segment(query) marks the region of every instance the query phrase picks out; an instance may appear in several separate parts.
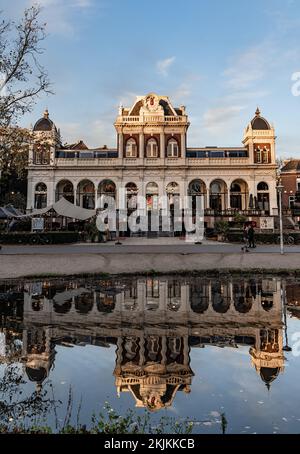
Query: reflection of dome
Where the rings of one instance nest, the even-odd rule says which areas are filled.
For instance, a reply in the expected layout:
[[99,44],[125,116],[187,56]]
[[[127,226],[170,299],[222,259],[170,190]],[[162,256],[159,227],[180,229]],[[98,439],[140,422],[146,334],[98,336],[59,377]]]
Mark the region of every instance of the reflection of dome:
[[37,121],[34,126],[33,131],[41,131],[45,132],[52,131],[54,125],[55,131],[56,129],[56,128],[52,120],[49,119],[49,114],[48,110],[45,110],[44,115],[44,116]]
[[280,370],[280,368],[272,368],[262,367],[260,370],[260,374],[261,378],[267,385],[269,384],[275,380],[279,374]]
[[261,303],[262,306],[265,311],[268,311],[272,309],[273,305],[273,301],[263,300]]
[[26,373],[30,381],[36,382],[40,383],[44,381],[47,376],[47,372],[45,368],[44,367],[34,368],[30,367],[26,367]]
[[259,109],[257,109],[255,115],[256,116],[252,119],[251,124],[253,130],[270,130],[271,128],[267,120],[260,116],[260,112]]

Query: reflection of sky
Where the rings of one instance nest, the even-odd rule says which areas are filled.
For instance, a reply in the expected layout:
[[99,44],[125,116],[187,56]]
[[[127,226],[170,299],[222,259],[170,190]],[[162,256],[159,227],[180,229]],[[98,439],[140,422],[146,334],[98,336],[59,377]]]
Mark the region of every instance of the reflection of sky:
[[[177,392],[172,408],[155,413],[152,418],[156,420],[165,415],[182,418],[187,417],[198,422],[195,430],[204,433],[221,433],[220,414],[224,413],[228,422],[227,433],[299,433],[300,429],[299,387],[300,381],[300,356],[294,356],[292,352],[285,352],[285,370],[271,384],[269,391],[252,365],[248,345],[237,348],[219,348],[211,345],[204,348],[190,348],[191,367],[195,375],[192,380],[191,393]],[[78,407],[80,406],[80,422],[89,425],[92,415],[102,412],[105,400],[122,415],[128,408],[134,409],[135,402],[131,393],[124,393],[118,398],[113,374],[116,358],[116,345],[106,348],[90,345],[69,347],[57,345],[54,365],[49,377],[54,386],[54,398],[64,402],[57,411],[60,422],[65,419],[69,390],[71,386],[73,401],[73,413],[72,422],[76,424]],[[294,347],[292,337],[294,333],[300,333],[300,319],[288,317],[288,337],[290,346]],[[32,382],[23,387],[29,395],[36,387]],[[53,413],[48,422],[54,425]],[[4,366],[0,366],[0,380],[3,372]],[[0,349],[4,334],[0,333]],[[137,409],[138,414],[143,414],[145,410]]]
[[[300,429],[300,410],[297,397],[299,392],[300,358],[293,357],[292,353],[286,353],[285,371],[273,382],[269,391],[251,364],[248,346],[237,349],[212,347],[206,347],[202,349],[195,348],[191,350],[191,365],[195,375],[192,382],[192,392],[188,395],[178,392],[172,409],[158,413],[155,418],[163,415],[189,417],[196,421],[201,421],[205,424],[197,426],[196,430],[205,433],[220,432],[220,424],[214,423],[210,425],[209,421],[219,421],[217,414],[225,413],[228,424],[227,433],[254,433],[298,433]],[[88,423],[93,412],[101,411],[106,400],[116,409],[121,412],[134,407],[134,400],[130,393],[122,394],[118,400],[112,374],[115,364],[115,346],[108,349],[91,346],[70,348],[56,347],[57,352],[54,369],[50,376],[55,385],[55,398],[66,400],[70,384],[74,395],[74,415],[82,397],[81,420]],[[290,325],[291,333],[300,328],[300,321],[294,319]],[[61,414],[65,415],[63,406]]]
[[[191,365],[195,375],[192,382],[192,392],[188,395],[178,392],[172,409],[159,412],[154,418],[166,415],[172,416],[189,417],[196,421],[202,421],[201,425],[196,425],[196,431],[203,433],[221,432],[218,414],[225,413],[228,424],[227,433],[274,433],[298,433],[300,428],[300,410],[297,397],[299,392],[300,358],[293,357],[291,353],[285,353],[288,358],[285,370],[271,385],[270,392],[252,366],[248,346],[235,349],[209,346],[204,348],[195,348],[191,350]],[[63,400],[63,404],[58,412],[58,416],[62,421],[65,416],[69,389],[71,385],[73,397],[73,422],[76,422],[77,410],[81,400],[80,420],[88,425],[93,413],[102,412],[104,401],[109,401],[112,407],[121,412],[134,407],[134,400],[130,393],[123,394],[118,399],[112,373],[115,366],[115,345],[108,349],[91,346],[69,348],[56,346],[55,368],[50,372],[50,378],[54,385],[55,399]],[[300,328],[300,321],[292,320],[290,334]],[[143,409],[137,411],[143,414]]]

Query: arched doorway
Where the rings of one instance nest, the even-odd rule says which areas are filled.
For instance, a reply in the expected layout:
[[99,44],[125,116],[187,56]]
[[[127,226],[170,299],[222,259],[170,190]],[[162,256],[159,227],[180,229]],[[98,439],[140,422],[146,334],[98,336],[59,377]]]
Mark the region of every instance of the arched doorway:
[[93,183],[89,180],[84,180],[79,183],[77,193],[77,205],[83,208],[88,209],[95,209],[95,188]]
[[71,203],[74,203],[74,190],[72,182],[68,180],[62,180],[57,184],[56,189],[56,202],[60,200],[63,197]]
[[208,208],[206,206],[206,197],[207,189],[205,184],[202,180],[198,179],[194,179],[196,180],[192,180],[189,184],[188,191],[188,196],[192,197],[192,207],[194,211],[196,208],[196,201],[197,197],[201,196],[205,199],[203,204],[204,208]]
[[[115,183],[111,180],[110,179],[106,179],[102,181],[101,181],[98,187],[97,196],[98,194],[98,199],[104,196],[104,200],[109,197],[115,200],[116,200],[116,187]],[[101,204],[97,203],[97,207],[98,206],[102,205],[103,209],[107,207],[107,203]]]
[[264,182],[260,182],[257,186],[257,208],[260,210],[265,212],[265,214],[270,214],[269,190],[269,188],[268,184]]
[[234,209],[241,210],[246,210],[248,206],[248,202],[249,194],[248,187],[247,183],[243,180],[236,180],[231,184],[230,189],[230,207]]
[[218,179],[212,182],[210,186],[210,208],[218,212],[222,212],[221,211],[226,209],[227,207],[227,187],[226,183],[222,180]]
[[158,210],[158,201],[159,189],[157,183],[153,182],[149,182],[146,186],[146,196],[147,210],[149,211],[154,210]]
[[138,189],[136,184],[132,182],[128,182],[125,186],[126,192],[126,202],[127,208],[129,211],[134,210],[137,208],[137,201]]
[[35,209],[42,209],[46,207],[47,205],[47,187],[45,183],[41,183],[40,181],[35,187],[34,206]]

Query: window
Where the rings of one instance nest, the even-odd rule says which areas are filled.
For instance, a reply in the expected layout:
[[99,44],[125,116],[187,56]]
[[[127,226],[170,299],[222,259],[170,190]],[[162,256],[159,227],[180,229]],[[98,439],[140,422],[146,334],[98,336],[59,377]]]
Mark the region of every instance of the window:
[[268,151],[266,147],[264,147],[263,154],[263,163],[267,163],[269,162],[269,158],[268,154],[269,155]]
[[136,157],[137,155],[137,146],[135,140],[132,138],[131,138],[127,140],[126,145],[126,157],[129,158]]
[[178,157],[179,153],[179,150],[177,141],[175,139],[171,139],[168,141],[167,152],[167,157]]
[[261,154],[261,150],[259,146],[256,151],[256,161],[257,163],[261,163],[262,161],[261,162],[262,157]]
[[147,143],[147,147],[146,152],[147,158],[156,158],[158,155],[158,148],[156,140],[154,138],[150,138]]
[[289,196],[289,208],[293,208],[294,207],[295,199],[296,199],[294,195],[290,195],[292,196]]
[[268,184],[264,182],[260,182],[257,186],[257,190],[260,191],[268,191],[269,187],[268,189]]
[[34,208],[37,209],[41,209],[46,207],[47,205],[47,186],[43,183],[38,183],[35,188],[35,193]]

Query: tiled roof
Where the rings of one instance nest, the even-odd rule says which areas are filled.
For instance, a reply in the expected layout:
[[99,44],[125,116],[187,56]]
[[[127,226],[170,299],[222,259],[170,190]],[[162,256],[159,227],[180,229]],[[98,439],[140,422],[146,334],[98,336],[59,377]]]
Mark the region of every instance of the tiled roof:
[[289,160],[291,161],[287,162],[281,170],[281,174],[282,172],[286,172],[295,171],[300,172],[300,160]]

